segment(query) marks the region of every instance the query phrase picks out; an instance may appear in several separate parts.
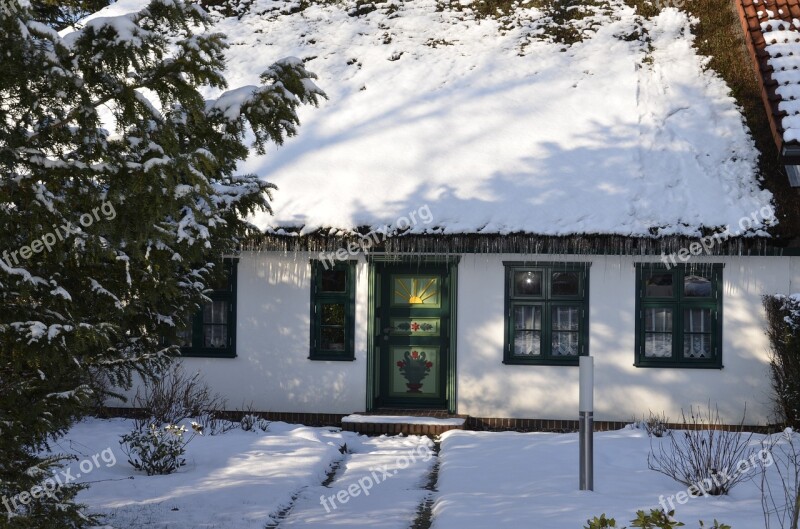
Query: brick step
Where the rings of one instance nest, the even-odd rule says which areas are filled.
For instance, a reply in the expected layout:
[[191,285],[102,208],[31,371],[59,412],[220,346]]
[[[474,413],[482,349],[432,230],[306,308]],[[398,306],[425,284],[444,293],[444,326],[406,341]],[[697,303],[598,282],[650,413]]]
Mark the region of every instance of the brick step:
[[341,425],[343,430],[369,435],[380,435],[384,434],[393,435],[399,434],[410,435],[422,435],[437,436],[447,431],[455,429],[464,429],[466,424],[466,418],[453,416],[447,417],[431,417],[420,414],[408,415],[399,415],[353,414],[342,418]]

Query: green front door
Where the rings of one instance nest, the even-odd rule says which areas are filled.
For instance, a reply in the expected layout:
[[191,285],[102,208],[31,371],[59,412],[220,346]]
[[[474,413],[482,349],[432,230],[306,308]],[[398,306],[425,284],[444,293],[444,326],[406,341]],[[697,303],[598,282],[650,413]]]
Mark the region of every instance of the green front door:
[[445,264],[411,264],[379,263],[376,267],[378,293],[375,310],[375,326],[376,334],[374,343],[378,380],[375,406],[380,407],[411,408],[413,407],[448,409],[448,382],[451,378],[448,358],[450,350],[451,284],[450,267]]

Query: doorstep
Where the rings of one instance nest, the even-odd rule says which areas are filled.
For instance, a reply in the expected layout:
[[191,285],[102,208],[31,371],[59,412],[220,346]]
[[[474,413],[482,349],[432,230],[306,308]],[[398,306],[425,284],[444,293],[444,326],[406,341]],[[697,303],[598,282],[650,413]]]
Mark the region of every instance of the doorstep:
[[341,419],[342,429],[368,435],[396,434],[437,436],[447,431],[455,429],[464,429],[466,424],[466,417],[452,416],[428,416],[418,411],[412,415],[390,414],[351,414]]

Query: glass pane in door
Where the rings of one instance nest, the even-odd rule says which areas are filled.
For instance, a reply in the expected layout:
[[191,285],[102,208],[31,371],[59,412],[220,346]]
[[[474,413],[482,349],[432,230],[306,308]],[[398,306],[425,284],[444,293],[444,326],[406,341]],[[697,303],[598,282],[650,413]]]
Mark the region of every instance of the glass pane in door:
[[438,308],[440,305],[440,290],[439,277],[422,275],[406,276],[392,275],[391,293],[392,307],[429,308]]

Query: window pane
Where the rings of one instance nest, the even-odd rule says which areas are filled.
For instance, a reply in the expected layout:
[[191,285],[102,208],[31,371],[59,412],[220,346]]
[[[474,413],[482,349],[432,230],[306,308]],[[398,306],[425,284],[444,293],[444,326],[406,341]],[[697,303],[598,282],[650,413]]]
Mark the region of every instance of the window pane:
[[672,334],[656,333],[645,333],[645,357],[668,357],[672,356]]
[[559,296],[577,296],[579,293],[579,276],[577,272],[554,272],[552,278],[552,295]]
[[228,346],[227,333],[227,325],[204,325],[204,347],[209,348],[224,348]]
[[192,329],[193,328],[190,327],[179,330],[176,335],[176,345],[183,347],[192,347]]
[[440,306],[441,300],[440,278],[435,276],[425,275],[417,275],[413,276],[393,276],[392,283],[393,292],[392,297],[392,306],[398,307],[421,308],[435,308]]
[[516,305],[514,309],[515,313],[514,319],[515,329],[540,330],[542,329],[542,310],[540,306],[536,306]]
[[221,291],[226,291],[229,289],[230,277],[230,269],[224,269],[223,271],[215,270],[211,277],[208,278],[207,287],[214,290]]
[[516,331],[514,337],[514,354],[522,356],[535,356],[541,354],[541,331]]
[[711,332],[711,309],[684,309],[684,332],[690,333],[697,332]]
[[552,336],[552,354],[558,356],[578,356],[578,332],[554,332]]
[[645,285],[645,297],[673,297],[673,275],[670,273],[653,273],[646,278]]
[[711,334],[686,334],[684,337],[684,358],[711,358],[712,354],[711,341]]
[[553,307],[552,312],[552,330],[574,331],[578,330],[578,307]]
[[672,309],[668,308],[647,308],[644,310],[645,316],[645,332],[672,332]]
[[322,312],[321,319],[321,324],[324,326],[334,325],[332,326],[344,326],[345,322],[345,305],[340,303],[338,304],[323,304],[321,308]]
[[236,275],[236,262],[226,262],[217,264],[212,274],[206,276],[206,286],[213,290],[206,293],[211,299],[201,304],[198,311],[186,319],[185,328],[176,330],[176,337],[175,344],[183,348],[183,354],[191,356],[227,357],[234,354],[233,346],[234,336],[233,332],[235,299],[236,291],[232,288]]
[[687,275],[684,279],[684,296],[689,297],[710,297],[712,292],[712,284],[710,279],[696,275]]
[[346,282],[346,271],[342,270],[325,270],[321,272],[321,291],[326,293],[331,292],[345,292],[347,287]]
[[341,262],[326,270],[321,261],[312,267],[313,283],[311,305],[311,323],[313,335],[310,346],[309,358],[313,360],[338,359],[349,359],[353,344],[353,307],[355,284],[353,280],[355,267],[354,262]]
[[228,306],[227,301],[221,300],[216,300],[209,303],[205,303],[203,307],[203,320],[204,324],[227,324]]
[[711,309],[704,309],[685,309],[683,313],[684,317],[684,338],[683,343],[684,351],[683,353],[685,358],[709,358],[712,356],[711,339],[712,326]]
[[515,295],[519,295],[542,296],[542,271],[517,271],[514,274]]
[[343,351],[345,348],[345,332],[343,327],[323,327],[321,330],[321,349],[331,351]]

